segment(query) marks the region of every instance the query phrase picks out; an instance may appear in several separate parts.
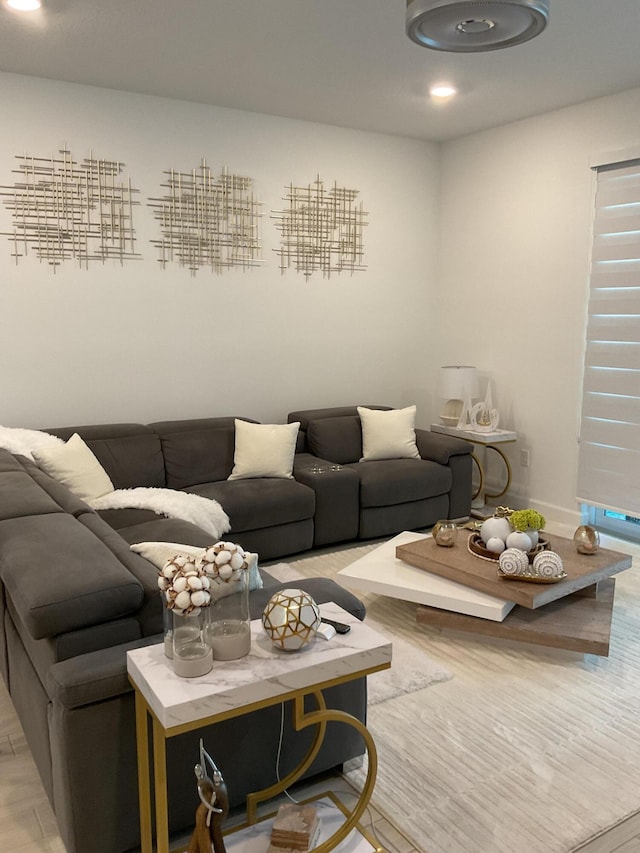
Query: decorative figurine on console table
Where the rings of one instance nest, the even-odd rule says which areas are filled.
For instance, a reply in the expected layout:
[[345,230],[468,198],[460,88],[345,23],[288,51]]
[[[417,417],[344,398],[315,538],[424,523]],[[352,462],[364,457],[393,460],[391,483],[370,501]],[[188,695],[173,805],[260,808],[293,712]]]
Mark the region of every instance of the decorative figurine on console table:
[[[222,827],[229,810],[229,803],[227,790],[222,774],[205,749],[200,739],[200,760],[194,769],[197,781],[198,794],[201,802],[196,811],[196,825],[188,849],[188,853],[226,853]],[[208,762],[212,772],[212,779],[207,775],[206,768]]]

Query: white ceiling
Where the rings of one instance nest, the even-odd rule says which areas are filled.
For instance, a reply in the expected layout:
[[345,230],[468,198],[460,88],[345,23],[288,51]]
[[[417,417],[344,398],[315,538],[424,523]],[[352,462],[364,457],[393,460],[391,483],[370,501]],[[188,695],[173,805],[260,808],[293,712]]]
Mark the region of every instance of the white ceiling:
[[[404,34],[405,0],[43,0],[43,10],[32,17],[10,12],[0,0],[0,70],[192,101],[438,141],[445,140],[585,100],[640,86],[640,0],[550,0],[550,24],[540,36],[521,46],[479,54],[444,54],[414,45]],[[460,96],[445,104],[432,104],[427,93],[430,84],[445,79],[458,85]]]

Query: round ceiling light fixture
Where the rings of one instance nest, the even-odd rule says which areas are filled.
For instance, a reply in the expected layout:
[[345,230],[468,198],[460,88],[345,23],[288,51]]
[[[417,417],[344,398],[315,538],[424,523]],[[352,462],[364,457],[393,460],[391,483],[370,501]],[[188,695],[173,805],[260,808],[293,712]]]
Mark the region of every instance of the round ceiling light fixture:
[[419,45],[437,50],[456,52],[479,52],[499,49],[520,44],[538,35],[544,30],[549,18],[549,0],[407,0],[406,31],[410,39]]

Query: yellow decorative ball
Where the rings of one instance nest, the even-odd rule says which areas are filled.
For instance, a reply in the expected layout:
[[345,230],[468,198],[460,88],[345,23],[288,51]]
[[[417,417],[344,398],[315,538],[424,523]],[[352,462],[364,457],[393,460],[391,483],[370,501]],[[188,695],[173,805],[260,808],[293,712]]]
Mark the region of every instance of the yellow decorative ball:
[[287,588],[275,594],[269,599],[262,615],[262,624],[267,635],[275,646],[285,651],[295,651],[301,648],[313,640],[321,621],[319,607],[310,595],[301,589],[293,588]]

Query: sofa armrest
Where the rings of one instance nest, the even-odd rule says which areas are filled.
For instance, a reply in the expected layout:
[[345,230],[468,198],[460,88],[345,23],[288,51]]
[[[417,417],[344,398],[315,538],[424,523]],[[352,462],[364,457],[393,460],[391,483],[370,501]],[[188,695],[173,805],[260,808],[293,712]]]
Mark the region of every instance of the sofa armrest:
[[47,674],[46,687],[50,700],[70,708],[79,707],[111,699],[129,692],[133,689],[128,679],[127,672],[126,653],[130,650],[162,642],[162,635],[158,635],[81,655],[52,665]]
[[359,497],[360,483],[358,474],[353,468],[340,466],[307,453],[301,453],[295,455],[293,473],[297,481],[313,489],[316,501],[314,516],[314,548],[357,538],[359,526]]
[[285,582],[252,591],[250,595],[250,610],[252,619],[260,618],[265,606],[272,595],[281,590],[294,586],[308,592],[317,604],[333,602],[360,620],[364,620],[366,613],[365,604],[352,593],[329,578],[315,577]]
[[421,458],[436,462],[443,465],[449,465],[451,457],[458,456],[470,455],[473,448],[472,444],[461,439],[455,438],[421,429],[416,429],[416,442]]

